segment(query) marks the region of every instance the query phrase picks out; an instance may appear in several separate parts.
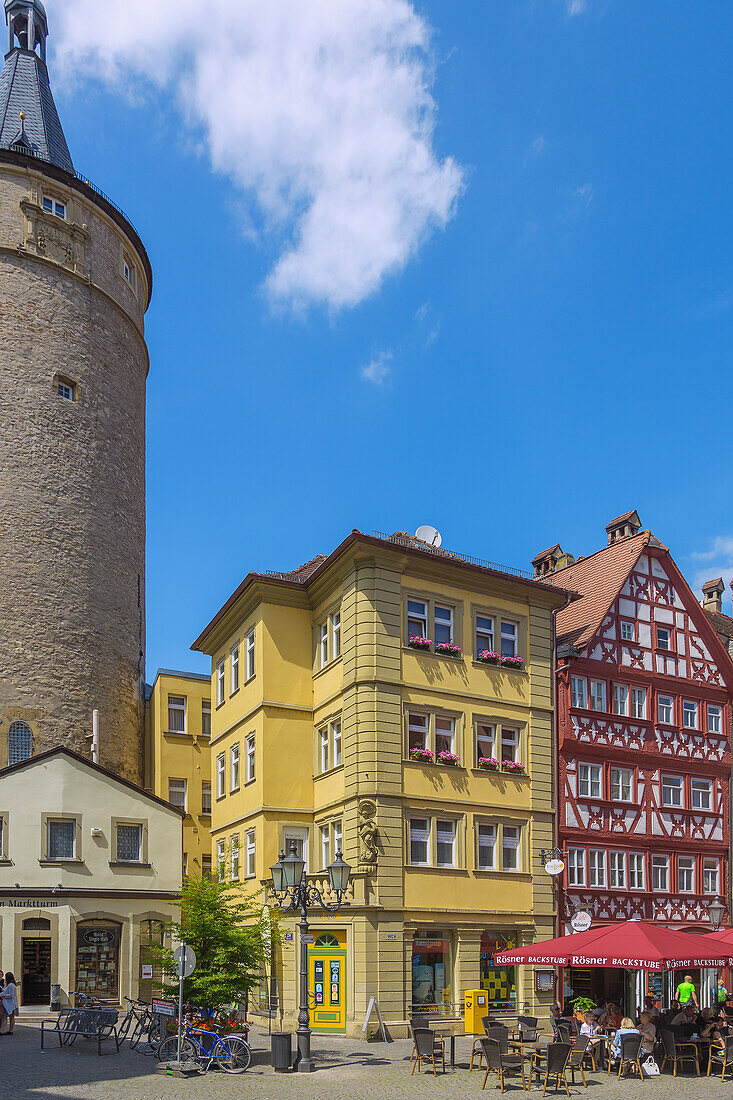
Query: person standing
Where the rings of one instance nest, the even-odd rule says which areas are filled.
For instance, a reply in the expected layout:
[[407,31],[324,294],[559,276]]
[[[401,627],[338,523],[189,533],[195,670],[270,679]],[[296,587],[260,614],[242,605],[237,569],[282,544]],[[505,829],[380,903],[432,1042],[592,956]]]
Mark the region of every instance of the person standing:
[[725,1007],[728,1003],[729,993],[721,975],[718,980],[716,994],[718,1006]]
[[2,1024],[6,1018],[10,1021],[7,1034],[14,1034],[15,1018],[18,1012],[17,988],[14,976],[12,972],[7,972],[5,976],[5,984],[0,992],[0,1004],[2,1011]]
[[684,977],[684,981],[679,984],[676,991],[676,998],[683,1009],[691,1001],[695,1008],[699,1008],[695,987],[691,975],[687,974]]

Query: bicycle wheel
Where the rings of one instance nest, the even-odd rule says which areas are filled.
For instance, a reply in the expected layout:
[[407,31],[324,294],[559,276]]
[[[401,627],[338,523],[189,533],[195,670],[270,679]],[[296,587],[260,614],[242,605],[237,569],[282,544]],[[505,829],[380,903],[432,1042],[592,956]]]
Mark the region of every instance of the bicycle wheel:
[[143,1021],[141,1021],[136,1015],[135,1024],[130,1037],[130,1045],[132,1049],[136,1049],[142,1038],[144,1029]]
[[148,1044],[155,1045],[159,1043],[166,1037],[166,1032],[165,1019],[159,1016],[151,1014],[148,1029]]
[[124,1041],[128,1036],[132,1024],[133,1016],[133,1012],[128,1011],[118,1029],[118,1035],[120,1042]]
[[[160,1044],[157,1051],[157,1057],[159,1062],[170,1062],[178,1060],[178,1043],[177,1036],[171,1036]],[[196,1061],[197,1055],[196,1047],[192,1041],[186,1037],[182,1037],[181,1044],[181,1061]]]
[[220,1040],[230,1054],[228,1058],[217,1059],[217,1063],[224,1072],[236,1074],[243,1073],[249,1067],[251,1060],[251,1051],[247,1043],[239,1037],[234,1036]]

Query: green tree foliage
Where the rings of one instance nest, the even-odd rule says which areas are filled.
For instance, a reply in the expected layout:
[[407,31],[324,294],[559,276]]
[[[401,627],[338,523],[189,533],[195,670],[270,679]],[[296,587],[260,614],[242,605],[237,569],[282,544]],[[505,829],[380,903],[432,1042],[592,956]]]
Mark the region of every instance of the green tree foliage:
[[[197,959],[196,970],[184,982],[184,1002],[218,1013],[230,1005],[244,1001],[251,987],[257,982],[266,958],[263,916],[258,899],[251,895],[242,894],[240,885],[211,879],[190,877],[186,879],[177,902],[181,909],[180,920],[167,925],[174,943],[183,941],[194,950]],[[165,976],[159,987],[166,996],[178,998],[178,980],[174,966],[172,949],[153,945],[151,954]],[[271,942],[274,948],[276,929],[271,927]]]

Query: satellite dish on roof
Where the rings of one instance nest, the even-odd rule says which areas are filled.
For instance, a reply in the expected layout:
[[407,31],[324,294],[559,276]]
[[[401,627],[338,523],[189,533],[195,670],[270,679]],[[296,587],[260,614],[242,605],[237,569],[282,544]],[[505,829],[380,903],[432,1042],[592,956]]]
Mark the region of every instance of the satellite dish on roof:
[[432,525],[423,525],[418,528],[415,534],[415,537],[438,549],[442,543],[442,538],[439,532]]

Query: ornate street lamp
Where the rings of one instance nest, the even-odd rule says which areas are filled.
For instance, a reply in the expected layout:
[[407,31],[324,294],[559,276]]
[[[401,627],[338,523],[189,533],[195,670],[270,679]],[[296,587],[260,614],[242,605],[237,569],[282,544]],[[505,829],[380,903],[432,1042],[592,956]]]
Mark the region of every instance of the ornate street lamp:
[[281,851],[278,862],[271,867],[274,894],[282,912],[300,911],[299,929],[300,933],[300,1001],[297,1032],[298,1040],[298,1053],[295,1064],[299,1072],[311,1072],[316,1068],[311,1058],[310,1044],[311,1038],[308,982],[308,910],[316,908],[334,913],[339,910],[350,881],[351,867],[343,859],[342,852],[338,850],[335,860],[328,868],[331,891],[337,897],[335,902],[325,903],[316,885],[309,884],[305,875],[305,861],[297,855],[296,847],[293,842],[288,855]]
[[725,917],[726,912],[726,908],[720,899],[716,898],[706,904],[711,927],[713,931],[717,931],[721,926]]

